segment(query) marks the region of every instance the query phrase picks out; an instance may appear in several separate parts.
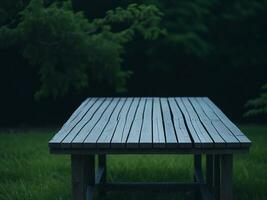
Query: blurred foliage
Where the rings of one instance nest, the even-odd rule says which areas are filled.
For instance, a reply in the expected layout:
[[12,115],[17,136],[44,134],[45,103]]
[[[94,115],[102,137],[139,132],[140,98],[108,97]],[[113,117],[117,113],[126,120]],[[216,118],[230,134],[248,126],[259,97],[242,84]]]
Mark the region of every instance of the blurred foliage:
[[267,13],[267,0],[218,0],[214,1],[208,0],[186,0],[170,1],[148,0],[146,2],[155,4],[165,13],[164,24],[168,31],[167,41],[169,41],[168,45],[173,45],[175,50],[191,57],[197,56],[198,58],[205,59],[209,56],[216,56],[215,59],[221,61],[221,58],[225,56],[229,59],[231,66],[223,66],[226,67],[245,67],[248,65],[256,65],[260,63],[267,63],[267,59],[263,50],[267,48],[266,43],[267,25],[266,21]]
[[28,2],[30,0],[1,0],[0,3],[0,25],[3,25],[8,23],[11,24],[15,22],[18,16],[18,12],[22,10]]
[[[229,25],[227,32],[230,36],[228,40],[223,39],[224,42],[221,42],[221,51],[225,51],[231,61],[230,65],[236,68],[241,67],[245,70],[249,67],[253,70],[257,72],[259,65],[262,65],[266,70],[267,64],[267,58],[265,54],[267,47],[267,40],[266,36],[267,32],[267,23],[265,19],[267,18],[267,0],[258,0],[254,1],[248,0],[240,1],[234,0],[236,1],[231,2],[231,6],[222,16],[223,22]],[[248,110],[246,111],[244,116],[248,116],[263,115],[267,113],[267,85],[265,84],[262,88],[262,92],[259,97],[247,101],[245,106]],[[251,75],[250,79],[254,81],[254,83],[263,84],[263,81],[267,81],[267,73],[264,73],[265,80],[257,80],[259,77]],[[258,91],[255,87],[255,93]],[[224,50],[228,48],[228,52]],[[259,75],[262,72],[258,71]],[[242,73],[239,75],[242,76]],[[256,96],[255,94],[252,96]]]
[[212,5],[212,1],[194,0],[191,1],[182,0],[178,1],[154,1],[159,2],[159,6],[166,14],[165,23],[169,32],[167,39],[168,44],[179,51],[191,56],[195,56],[199,57],[207,55],[211,49],[211,45],[205,38],[209,31],[208,22],[207,20],[210,15],[210,10]]
[[[266,83],[267,65],[267,0],[154,0],[98,0],[94,1],[72,0],[72,3],[59,0],[44,0],[42,5],[41,0],[2,0],[0,4],[0,17],[1,21],[0,36],[0,57],[1,61],[0,76],[0,90],[3,94],[2,105],[10,104],[17,105],[17,109],[21,109],[20,113],[35,113],[36,118],[42,116],[46,119],[52,115],[57,119],[62,112],[65,117],[83,99],[88,96],[208,96],[233,119],[241,120],[242,114],[252,108],[251,116],[262,112],[253,110],[262,107],[262,101],[250,101],[248,108],[244,106],[249,100],[259,96],[259,88]],[[56,96],[56,100],[46,99],[49,103],[45,104],[33,101],[32,96],[38,90],[37,96]],[[14,117],[6,107],[2,109],[5,118],[1,121],[13,121]],[[59,114],[46,114],[48,109],[56,110]],[[25,116],[16,115],[18,122],[21,118],[27,120]],[[20,99],[23,106],[19,106],[15,99]],[[37,106],[33,110],[32,105]],[[163,37],[158,36],[165,33]]]
[[[143,5],[131,4],[125,9],[119,7],[114,10],[109,10],[104,18],[98,18],[88,21],[81,12],[74,13],[70,1],[56,2],[45,7],[43,0],[32,0],[21,13],[21,18],[18,24],[14,29],[4,25],[0,30],[0,36],[1,44],[5,46],[11,45],[15,43],[20,43],[22,49],[23,55],[31,65],[37,68],[41,82],[41,88],[36,94],[36,98],[51,96],[64,96],[70,90],[80,90],[88,87],[88,79],[92,79],[97,82],[105,82],[113,86],[119,92],[125,89],[125,80],[131,72],[122,70],[121,66],[124,49],[124,44],[134,39],[136,33],[143,35],[145,39],[155,39],[164,32],[159,26],[162,14],[154,5]],[[113,25],[124,24],[119,31],[113,31]]]
[[262,88],[262,92],[260,96],[254,99],[248,101],[246,105],[246,106],[251,109],[245,113],[245,116],[252,116],[256,115],[267,114],[267,84],[265,84]]
[[[154,3],[165,13],[164,22],[168,31],[168,35],[165,42],[165,47],[172,47],[168,53],[167,58],[168,62],[176,65],[177,74],[185,72],[187,67],[194,69],[196,76],[202,76],[202,79],[195,78],[193,87],[197,88],[205,93],[205,89],[197,86],[196,84],[211,88],[215,94],[208,93],[225,104],[229,101],[233,103],[233,110],[243,106],[248,99],[256,95],[257,87],[265,82],[267,78],[267,56],[265,55],[267,50],[267,0],[218,0],[214,1],[206,0],[188,0],[171,1],[147,0],[148,3]],[[263,92],[260,97],[249,101],[246,108],[251,109],[245,114],[248,116],[266,113],[267,102],[266,93]],[[218,85],[222,85],[222,90],[218,89]],[[207,81],[203,79],[208,79],[207,84],[200,83]],[[218,97],[220,95],[229,97],[228,98]],[[212,75],[212,71],[219,71]],[[173,58],[180,61],[172,61]],[[188,76],[186,73],[185,83]],[[213,79],[209,76],[215,76]],[[172,73],[176,70],[172,69]],[[266,92],[266,85],[264,87]]]

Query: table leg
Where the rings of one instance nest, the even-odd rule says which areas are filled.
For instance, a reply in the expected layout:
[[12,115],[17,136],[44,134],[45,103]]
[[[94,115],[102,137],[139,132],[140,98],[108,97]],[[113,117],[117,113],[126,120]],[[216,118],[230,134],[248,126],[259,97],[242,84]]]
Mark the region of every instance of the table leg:
[[[98,170],[101,171],[101,175],[99,176],[101,176],[99,182],[102,183],[106,183],[107,177],[106,179],[107,173],[107,165],[106,156],[107,158],[106,154],[99,154],[98,157]],[[106,195],[106,191],[104,189],[100,189],[102,190],[99,190],[99,195],[104,196]]]
[[220,194],[219,195],[220,187],[219,189],[220,185],[220,156],[218,155],[214,155],[214,191],[215,199],[219,200],[219,196]]
[[[196,178],[197,174],[196,175],[197,171],[201,173],[202,171],[202,166],[201,161],[202,159],[201,154],[198,154],[194,155],[194,182],[197,182],[197,176]],[[195,192],[194,190],[194,199],[197,199],[195,200],[199,199],[200,194],[200,190],[198,188]]]
[[209,190],[211,193],[213,189],[214,173],[214,156],[209,154],[207,154],[206,157],[206,182]]
[[197,154],[195,155],[194,156],[194,170],[200,170],[201,171],[202,170],[201,159],[202,159],[201,154]]
[[221,155],[221,174],[220,179],[221,177],[220,186],[220,200],[232,200],[233,198],[233,155],[229,154],[227,155]]
[[100,181],[101,183],[105,183],[106,182],[107,166],[106,158],[106,154],[99,154],[98,156],[99,168],[102,169],[103,169],[103,171]]
[[95,156],[93,155],[71,155],[71,159],[72,179],[72,199],[75,200],[89,200],[93,199],[93,190],[95,183]]

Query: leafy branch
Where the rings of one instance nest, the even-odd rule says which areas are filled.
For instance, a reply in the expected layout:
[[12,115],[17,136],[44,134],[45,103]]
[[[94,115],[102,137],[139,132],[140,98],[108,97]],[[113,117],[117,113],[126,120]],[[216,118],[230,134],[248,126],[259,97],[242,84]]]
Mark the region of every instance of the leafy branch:
[[246,107],[250,109],[245,113],[245,116],[253,116],[263,114],[267,114],[267,84],[266,84],[262,86],[262,92],[259,97],[256,98],[248,101],[246,104]]
[[[133,40],[135,35],[139,34],[148,40],[153,40],[165,33],[164,29],[160,28],[161,19],[163,15],[155,5],[142,5],[132,4],[125,8],[120,7],[113,10],[108,11],[104,17],[95,19],[90,21],[86,19],[82,12],[75,13],[72,8],[70,0],[64,1],[60,3],[57,2],[45,7],[43,0],[31,0],[27,7],[20,13],[21,17],[19,22],[15,28],[11,28],[4,26],[0,28],[0,40],[2,48],[14,44],[20,44],[22,53],[32,66],[36,68],[40,77],[40,89],[35,93],[36,98],[41,98],[51,96],[55,98],[66,95],[69,91],[74,90],[78,91],[93,87],[93,83],[100,82],[111,85],[119,92],[125,91],[125,82],[132,72],[122,69],[124,49],[124,44]],[[113,28],[119,24],[120,29]]]

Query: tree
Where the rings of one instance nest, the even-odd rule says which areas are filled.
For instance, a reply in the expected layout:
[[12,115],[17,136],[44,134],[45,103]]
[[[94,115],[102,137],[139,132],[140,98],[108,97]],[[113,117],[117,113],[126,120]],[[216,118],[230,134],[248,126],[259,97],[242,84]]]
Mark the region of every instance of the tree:
[[262,88],[262,92],[259,97],[253,99],[248,101],[246,105],[249,109],[245,114],[245,116],[253,116],[263,114],[267,114],[267,84],[265,84]]
[[0,26],[6,24],[10,24],[15,23],[16,19],[17,19],[17,15],[25,6],[29,1],[30,0],[1,0],[0,3]]
[[135,34],[140,34],[146,39],[150,40],[155,39],[165,31],[159,27],[162,15],[156,6],[131,4],[125,9],[119,7],[113,10],[107,12],[105,17],[88,21],[81,12],[74,13],[70,1],[62,1],[53,3],[48,6],[44,6],[43,0],[31,0],[29,4],[21,13],[21,20],[15,28],[11,28],[7,26],[1,27],[0,32],[0,41],[2,45],[7,46],[13,43],[19,43],[24,57],[28,60],[31,65],[36,68],[40,76],[41,86],[35,96],[38,98],[50,96],[56,97],[63,96],[70,90],[83,90],[89,87],[88,82],[102,82],[112,85],[119,92],[125,90],[125,82],[131,71],[122,70],[122,65],[124,49],[124,45],[128,42],[134,39]]

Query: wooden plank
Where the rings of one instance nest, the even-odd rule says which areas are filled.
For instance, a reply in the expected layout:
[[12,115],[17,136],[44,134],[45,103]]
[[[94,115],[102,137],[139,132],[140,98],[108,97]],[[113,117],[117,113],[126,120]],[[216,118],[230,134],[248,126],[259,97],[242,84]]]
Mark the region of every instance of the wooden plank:
[[188,148],[192,147],[192,143],[184,121],[182,113],[179,108],[174,98],[168,98],[168,99],[170,106],[173,118],[173,121],[176,132],[177,137],[179,144],[180,147],[184,148]]
[[189,190],[195,190],[199,187],[204,185],[204,183],[200,183],[182,182],[127,182],[123,181],[125,182],[109,182],[102,184],[98,184],[96,185],[97,189],[99,189],[111,191],[138,191],[143,191],[147,192],[148,191],[153,192],[151,191],[158,192],[173,192]]
[[111,142],[111,147],[114,148],[124,148],[126,144],[126,140],[127,140],[130,129],[131,126],[140,100],[140,98],[128,98],[126,103],[124,107],[122,113],[121,111],[121,116],[119,120],[118,126],[117,126]]
[[165,146],[165,136],[163,124],[162,114],[161,109],[160,102],[159,98],[154,98],[153,101],[153,137],[153,147],[156,148],[164,148]]
[[130,131],[127,141],[126,147],[129,148],[138,148],[139,146],[139,140],[141,132],[143,121],[143,116],[146,100],[146,98],[141,98],[139,105],[137,109],[135,117],[132,125]]
[[199,187],[204,185],[204,183],[200,183],[182,182],[127,182],[123,181],[125,182],[109,182],[102,184],[97,184],[97,189],[109,190],[116,191],[131,191],[129,190],[136,191],[143,191],[148,192],[146,191],[164,192],[168,192],[172,191],[176,192],[182,190],[182,191],[187,190],[194,190],[198,188]]
[[141,130],[140,141],[139,141],[141,149],[142,148],[152,148],[152,106],[153,102],[152,98],[147,98],[146,104],[145,107],[143,122],[143,125]]
[[184,104],[186,108],[188,113],[191,120],[192,126],[193,126],[201,141],[201,144],[202,148],[211,148],[214,146],[214,142],[201,123],[198,117],[198,116],[190,103],[188,99],[189,98],[181,98],[181,99]]
[[86,117],[83,121],[79,123],[77,127],[76,126],[74,132],[75,130],[78,134],[75,137],[71,142],[71,146],[74,148],[80,148],[83,146],[83,142],[87,136],[94,127],[96,124],[100,119],[104,112],[108,107],[112,101],[114,99],[110,98],[105,98],[107,99],[102,98],[100,99],[101,103],[97,109],[96,107],[94,114],[93,112],[89,112],[92,113]]
[[240,147],[240,143],[229,130],[221,121],[212,121],[212,123],[217,131],[221,133],[222,137],[224,138],[226,142],[226,146],[229,148],[233,148]]
[[202,144],[202,142],[198,134],[193,126],[192,121],[191,123],[191,119],[185,106],[181,99],[182,98],[175,98],[175,100],[181,111],[185,119],[186,125],[193,140],[194,146],[196,148],[201,148]]
[[74,112],[63,126],[63,127],[67,125],[71,122],[78,116],[79,116],[80,113],[84,110],[86,105],[91,101],[89,100],[94,101],[96,101],[97,98],[87,98],[87,99],[83,101],[77,109],[76,108]]
[[50,148],[50,153],[57,154],[84,154],[88,155],[95,154],[207,154],[221,154],[248,153],[250,149],[244,148],[213,148],[207,148],[203,149],[199,148],[147,148],[141,149],[137,148],[127,148],[129,149],[124,148],[120,149],[116,148],[104,149],[97,149],[81,148],[77,149],[73,148],[64,148],[66,149],[58,148]]
[[211,122],[206,115],[202,109],[202,108],[198,103],[196,99],[197,98],[189,98],[189,100],[191,103],[191,104],[195,110],[196,114],[197,112],[198,117],[202,124],[205,128],[210,136],[214,142],[214,146],[220,148],[226,147],[226,144],[224,140],[214,127]]
[[239,142],[221,121],[208,105],[201,99],[203,98],[196,98],[197,103],[199,104],[203,111],[206,115],[212,125],[224,140],[226,142],[226,146],[230,148],[238,147],[240,146]]
[[97,141],[97,147],[100,148],[108,148],[110,147],[110,143],[114,132],[118,124],[122,109],[125,104],[126,100],[126,98],[121,98],[118,104],[112,114],[108,123]]
[[167,98],[160,98],[161,108],[162,108],[163,120],[164,127],[166,140],[166,147],[173,148],[177,147],[178,146],[178,142],[176,137],[176,133],[175,132],[174,127],[171,116],[170,109],[168,103]]
[[85,116],[88,112],[94,105],[97,100],[96,98],[91,98],[86,101],[80,106],[78,108],[74,113],[72,116],[65,124],[55,136],[49,141],[49,145],[52,146],[60,146],[60,144],[65,137],[70,134],[70,133],[75,127]]
[[[87,136],[83,143],[83,146],[86,147],[91,148],[95,148],[96,146],[96,142],[109,122],[113,112],[115,111],[118,105],[119,107],[118,111],[120,110],[122,105],[123,105],[124,101],[121,101],[120,98],[114,98],[110,105],[108,107],[104,112],[100,119],[96,124],[94,127]],[[118,114],[116,111],[115,116],[116,114],[115,118]]]
[[206,102],[208,106],[212,109],[217,116],[224,124],[237,139],[241,144],[241,147],[249,147],[251,144],[251,142],[239,129],[222,111],[210,100],[207,98],[203,98],[202,100]]
[[208,118],[209,120],[214,121],[220,121],[220,119],[218,117],[211,108],[207,105],[205,101],[203,101],[203,98],[199,97],[196,98],[196,99],[199,104]]
[[91,98],[84,101],[75,111],[55,136],[50,140],[49,145],[52,148],[60,148],[67,149],[71,147],[76,148],[86,147],[82,144],[87,138],[91,138],[87,144],[91,148],[123,148],[126,146],[129,148],[155,148],[170,147],[174,145],[184,148],[193,145],[197,148],[209,148],[213,147],[220,148],[225,148],[225,144],[228,149],[244,147],[249,147],[251,142],[223,113],[220,109],[207,98],[140,98],[124,98],[124,102],[116,104],[111,110],[112,98],[107,98],[107,102],[104,98]]
[[91,109],[84,109],[82,112],[83,115],[81,115],[82,117],[78,119],[78,120],[75,124],[69,131],[65,138],[62,141],[60,145],[62,148],[66,148],[71,147],[71,143],[72,141],[77,135],[84,124],[88,123],[88,122],[92,117],[98,108],[100,107],[104,100],[100,99],[99,99],[89,108]]
[[[89,98],[87,99],[78,107],[67,121],[68,122],[64,123],[60,130],[57,132],[49,142],[50,145],[53,145],[55,143],[60,143],[63,137],[64,138],[66,136],[65,134],[62,138],[62,133],[68,134],[67,133],[67,127],[69,126],[70,122],[74,120],[80,113],[82,109],[86,106],[91,99]],[[61,140],[59,141],[58,137],[61,137]],[[93,98],[92,100],[94,100]]]

